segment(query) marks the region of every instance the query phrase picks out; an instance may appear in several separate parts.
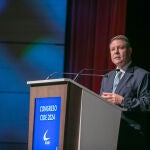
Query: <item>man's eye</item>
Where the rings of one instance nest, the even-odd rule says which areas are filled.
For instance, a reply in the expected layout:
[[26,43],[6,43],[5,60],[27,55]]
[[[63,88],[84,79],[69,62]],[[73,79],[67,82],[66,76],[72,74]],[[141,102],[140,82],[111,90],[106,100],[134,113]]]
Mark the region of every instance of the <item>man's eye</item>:
[[118,49],[122,50],[126,48],[125,46],[122,46],[118,48]]
[[111,51],[114,51],[115,49],[116,48],[112,48]]

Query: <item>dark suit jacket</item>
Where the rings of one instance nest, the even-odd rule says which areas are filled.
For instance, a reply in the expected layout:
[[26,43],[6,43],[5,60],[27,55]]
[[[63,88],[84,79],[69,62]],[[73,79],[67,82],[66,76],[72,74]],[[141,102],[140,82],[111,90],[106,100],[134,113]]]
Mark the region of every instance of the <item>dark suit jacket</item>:
[[[130,111],[126,111],[122,113],[122,117],[119,134],[118,150],[122,150],[126,149],[131,150],[135,149],[137,150],[142,149],[146,150],[150,148],[150,146],[149,142],[146,142],[149,140],[149,136],[150,135],[146,134],[150,132],[147,127],[150,123],[148,125],[147,122],[147,118],[146,118],[142,116],[147,116],[147,112],[150,112],[150,73],[147,71],[143,69],[132,64],[127,68],[127,69],[124,75],[121,79],[116,89],[115,93],[116,93],[124,97],[124,99],[121,105],[119,106],[122,107],[126,108]],[[116,70],[112,70],[103,77],[101,85],[100,95],[104,92],[112,92],[114,79],[116,72]],[[148,119],[148,122],[150,122],[150,119]]]
[[[121,79],[119,83],[115,92],[116,93],[124,97],[124,99],[121,105],[120,106],[128,109],[129,110],[139,110],[143,111],[148,110],[150,109],[150,73],[147,71],[143,69],[132,64],[127,68],[127,69],[124,75]],[[112,92],[114,78],[116,73],[115,70],[112,70],[103,77],[101,85],[100,95],[104,92]]]

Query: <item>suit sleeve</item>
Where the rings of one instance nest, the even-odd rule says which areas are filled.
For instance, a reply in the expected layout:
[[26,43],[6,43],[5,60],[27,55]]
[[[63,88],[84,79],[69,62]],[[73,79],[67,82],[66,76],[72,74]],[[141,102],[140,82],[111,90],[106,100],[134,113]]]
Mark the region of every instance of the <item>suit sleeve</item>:
[[137,90],[136,97],[125,97],[121,105],[122,107],[126,108],[130,111],[131,110],[149,111],[150,111],[150,73],[148,73],[144,75],[143,79],[142,79],[140,84],[138,85]]

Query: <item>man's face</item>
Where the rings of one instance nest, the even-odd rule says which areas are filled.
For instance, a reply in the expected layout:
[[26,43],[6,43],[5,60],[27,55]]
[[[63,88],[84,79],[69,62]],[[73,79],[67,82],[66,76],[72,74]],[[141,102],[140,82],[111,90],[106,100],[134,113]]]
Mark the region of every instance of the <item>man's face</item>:
[[131,48],[127,47],[126,42],[122,40],[118,39],[115,40],[110,43],[110,49],[111,59],[113,63],[117,66],[122,68],[123,67],[130,61],[132,50]]

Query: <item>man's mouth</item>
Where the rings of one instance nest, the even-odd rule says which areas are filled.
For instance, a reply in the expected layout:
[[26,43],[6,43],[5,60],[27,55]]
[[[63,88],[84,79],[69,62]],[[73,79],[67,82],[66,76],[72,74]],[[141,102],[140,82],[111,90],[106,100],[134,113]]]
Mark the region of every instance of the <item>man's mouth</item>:
[[114,59],[121,59],[119,58],[121,57],[118,56],[114,57]]

